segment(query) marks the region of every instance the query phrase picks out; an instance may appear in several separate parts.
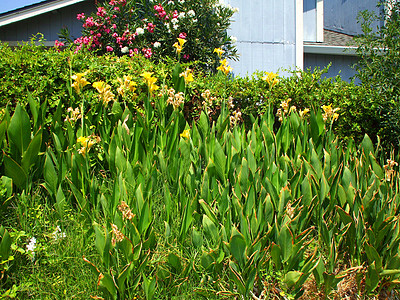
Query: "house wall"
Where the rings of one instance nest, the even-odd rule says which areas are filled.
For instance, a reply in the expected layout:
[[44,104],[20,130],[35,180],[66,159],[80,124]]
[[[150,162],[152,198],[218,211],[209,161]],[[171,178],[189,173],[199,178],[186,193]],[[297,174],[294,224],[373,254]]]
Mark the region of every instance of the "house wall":
[[82,23],[78,20],[76,18],[77,13],[83,12],[88,15],[93,11],[95,11],[94,1],[88,1],[84,2],[81,2],[74,5],[68,6],[58,10],[40,15],[36,17],[25,20],[0,27],[0,41],[26,41],[38,33],[44,33],[44,38],[48,41],[54,41],[58,38],[58,34],[61,28],[66,27],[69,29],[71,36],[76,37],[80,37],[81,35]]
[[240,55],[239,61],[235,62],[231,60],[230,64],[233,68],[233,74],[242,76],[249,75],[257,70],[262,71],[271,71],[275,72],[281,69],[293,68],[296,63],[296,0],[253,0],[249,1],[237,0],[224,1],[234,7],[239,8],[239,12],[233,16],[233,20],[229,34],[237,37],[237,48]]
[[[324,27],[327,29],[352,35],[354,35],[362,33],[361,29],[361,25],[357,23],[357,17],[360,12],[366,10],[373,11],[377,14],[379,14],[379,10],[377,7],[378,0],[328,0],[324,2]],[[381,24],[377,23],[373,24],[373,28],[375,28]]]
[[304,53],[304,68],[305,70],[309,68],[312,70],[316,67],[320,67],[322,69],[332,63],[331,67],[329,69],[328,73],[323,76],[325,77],[334,77],[340,75],[343,80],[350,81],[352,77],[356,74],[356,70],[351,67],[359,60],[356,56],[342,55],[328,55],[320,54]]

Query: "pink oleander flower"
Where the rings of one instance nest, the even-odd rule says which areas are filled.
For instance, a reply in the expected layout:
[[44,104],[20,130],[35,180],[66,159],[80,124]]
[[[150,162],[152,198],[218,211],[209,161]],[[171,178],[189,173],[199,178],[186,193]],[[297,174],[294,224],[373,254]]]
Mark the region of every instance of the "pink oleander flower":
[[190,56],[189,54],[184,54],[183,57],[183,59],[188,60],[189,60]]
[[112,52],[114,49],[110,46],[106,46],[106,51],[108,52]]
[[151,58],[152,54],[152,49],[150,48],[143,48],[142,51],[146,59],[147,58]]
[[185,32],[181,32],[179,35],[179,38],[184,39],[188,38],[187,37],[187,34]]
[[97,16],[102,17],[104,17],[106,15],[106,11],[104,7],[98,7],[97,10]]
[[83,13],[79,13],[81,14],[77,14],[77,19],[80,20],[85,18],[85,14]]
[[147,30],[151,33],[155,32],[154,31],[155,25],[152,23],[148,23]]
[[54,45],[55,49],[59,52],[61,52],[61,49],[60,48],[66,45],[64,43],[57,40],[55,40],[55,44]]

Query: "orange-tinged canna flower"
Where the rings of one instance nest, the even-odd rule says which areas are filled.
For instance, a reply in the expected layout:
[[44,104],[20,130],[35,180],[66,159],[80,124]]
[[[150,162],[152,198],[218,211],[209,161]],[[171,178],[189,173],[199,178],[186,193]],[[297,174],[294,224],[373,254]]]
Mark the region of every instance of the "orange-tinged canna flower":
[[326,123],[327,120],[331,120],[333,122],[338,119],[339,115],[339,114],[335,112],[337,111],[341,108],[338,108],[332,109],[332,104],[328,104],[330,105],[324,105],[320,107],[324,110],[323,119]]
[[124,96],[126,92],[134,92],[136,89],[137,84],[133,81],[132,82],[132,78],[129,74],[128,76],[124,75],[123,78],[124,79],[118,78],[118,82],[120,83],[120,87],[117,90],[117,91],[120,95]]

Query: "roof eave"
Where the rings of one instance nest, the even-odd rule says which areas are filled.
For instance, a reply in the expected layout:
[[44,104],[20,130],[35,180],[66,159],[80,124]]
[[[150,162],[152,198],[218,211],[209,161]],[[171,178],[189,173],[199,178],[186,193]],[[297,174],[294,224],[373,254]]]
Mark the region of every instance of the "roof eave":
[[304,53],[317,54],[333,55],[352,56],[357,56],[356,49],[357,51],[357,47],[347,46],[338,46],[310,44],[304,44]]
[[0,27],[30,18],[46,13],[72,5],[77,3],[87,1],[85,0],[54,0],[54,1],[36,5],[22,9],[16,10],[18,11],[8,13],[0,17]]

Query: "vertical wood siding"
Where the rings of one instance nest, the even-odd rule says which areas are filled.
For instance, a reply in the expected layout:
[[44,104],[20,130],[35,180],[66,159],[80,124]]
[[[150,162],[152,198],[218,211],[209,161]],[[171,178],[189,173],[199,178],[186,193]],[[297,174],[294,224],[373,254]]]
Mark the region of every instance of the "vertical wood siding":
[[239,12],[234,15],[232,25],[229,34],[237,37],[237,46],[240,57],[239,61],[230,63],[234,69],[234,74],[242,76],[249,75],[257,70],[262,71],[271,71],[275,72],[281,69],[293,68],[295,66],[296,50],[296,13],[295,0],[228,0],[227,3],[234,7],[239,8]]
[[355,76],[356,72],[352,67],[358,60],[358,58],[354,56],[331,55],[327,55],[306,53],[304,56],[304,69],[311,68],[312,71],[315,67],[319,67],[322,69],[331,63],[332,64],[328,72],[324,77],[334,77],[340,74],[342,79],[348,81],[354,76]]
[[5,41],[26,41],[38,33],[43,33],[46,40],[51,41],[58,39],[58,34],[62,27],[67,27],[69,30],[72,36],[77,37],[81,36],[82,23],[78,20],[76,18],[77,13],[85,12],[86,15],[95,10],[94,1],[90,1],[88,2],[82,2],[51,12],[43,14],[33,18],[28,19],[15,23],[0,27],[0,40]]
[[[376,6],[379,0],[325,0],[324,3],[324,23],[326,29],[328,29],[352,35],[361,34],[361,28],[360,24],[357,24],[357,17],[359,13],[364,10],[374,11],[375,13],[379,14],[379,10]],[[377,28],[378,23],[373,24],[373,28]]]

